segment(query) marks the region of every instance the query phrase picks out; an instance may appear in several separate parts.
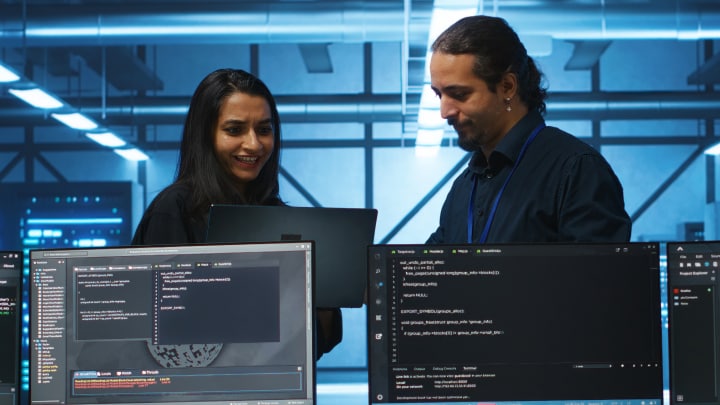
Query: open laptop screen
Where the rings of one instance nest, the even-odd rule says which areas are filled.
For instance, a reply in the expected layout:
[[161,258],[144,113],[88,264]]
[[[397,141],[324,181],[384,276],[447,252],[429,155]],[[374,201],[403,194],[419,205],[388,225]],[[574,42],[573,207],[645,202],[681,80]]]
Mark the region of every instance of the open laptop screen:
[[668,331],[670,376],[670,396],[671,404],[720,404],[720,373],[717,369],[720,365],[720,306],[718,272],[720,268],[720,241],[708,242],[668,242],[667,248],[668,302]]
[[314,364],[313,243],[304,241],[276,243],[169,246],[143,246],[30,251],[31,346],[30,387],[30,404],[129,404],[133,403],[214,404],[314,404]]
[[23,254],[19,251],[0,251],[0,405],[15,405],[19,403],[21,343],[21,310]]
[[589,244],[446,246],[410,245],[377,245],[369,247],[368,325],[369,353],[369,392],[371,404],[454,404],[499,403],[660,405],[662,398],[662,367],[659,260],[658,243],[601,245]]
[[213,243],[252,242],[302,240],[314,240],[316,250],[316,294],[315,301],[318,308],[355,308],[362,307],[365,301],[367,263],[366,259],[367,247],[373,243],[377,214],[377,210],[364,208],[298,207],[214,204],[210,209],[207,234],[207,242]]

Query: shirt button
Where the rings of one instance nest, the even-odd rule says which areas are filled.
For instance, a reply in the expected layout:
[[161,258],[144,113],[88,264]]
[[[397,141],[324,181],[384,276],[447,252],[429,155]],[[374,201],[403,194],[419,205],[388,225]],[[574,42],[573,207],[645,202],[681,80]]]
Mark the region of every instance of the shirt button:
[[479,211],[478,209],[477,215],[478,217],[482,217],[484,214],[484,210],[480,209]]
[[491,179],[493,176],[494,175],[490,172],[487,172],[485,175],[485,176],[487,179]]

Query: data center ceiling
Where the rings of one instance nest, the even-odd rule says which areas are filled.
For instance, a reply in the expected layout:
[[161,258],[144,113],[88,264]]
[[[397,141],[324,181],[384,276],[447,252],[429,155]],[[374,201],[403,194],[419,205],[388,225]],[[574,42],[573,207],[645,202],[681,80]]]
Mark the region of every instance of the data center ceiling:
[[[480,1],[384,0],[360,1],[333,0],[23,0],[0,0],[0,60],[35,82],[55,83],[48,89],[60,95],[72,92],[75,107],[96,117],[101,112],[108,125],[181,123],[183,110],[191,94],[152,96],[163,89],[169,79],[159,75],[148,58],[148,47],[167,45],[247,44],[253,47],[269,44],[292,44],[299,49],[307,72],[336,72],[346,67],[328,57],[328,44],[360,43],[370,46],[376,43],[399,42],[402,46],[402,84],[397,94],[317,94],[281,99],[279,104],[302,100],[307,103],[302,114],[283,116],[284,120],[315,122],[328,121],[415,120],[423,79],[430,24],[434,9],[440,4],[451,7],[474,7],[488,14],[498,13],[511,22],[524,38],[531,38],[529,47],[542,46],[543,40],[550,38],[573,42],[575,50],[564,66],[569,70],[589,70],[595,67],[612,40],[647,40],[679,38],[696,41],[720,39],[720,2],[713,0],[515,0]],[[0,96],[0,126],[52,125],[45,113],[32,108],[4,92]],[[667,95],[666,101],[675,102],[677,116],[699,118],[714,116],[718,106],[715,95],[689,98],[683,95]],[[720,57],[711,50],[705,64],[696,70],[687,72],[688,84],[713,85],[720,82]],[[107,82],[109,90],[100,94],[83,93],[80,64]],[[326,105],[313,114],[312,103]],[[587,102],[613,101],[593,99]]]

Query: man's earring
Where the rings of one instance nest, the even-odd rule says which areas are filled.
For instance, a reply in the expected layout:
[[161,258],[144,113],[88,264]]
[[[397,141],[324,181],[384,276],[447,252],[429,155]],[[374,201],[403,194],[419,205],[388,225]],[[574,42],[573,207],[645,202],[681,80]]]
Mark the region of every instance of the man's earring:
[[511,98],[508,97],[504,99],[506,107],[505,108],[507,112],[511,112],[512,110],[511,103],[510,105]]

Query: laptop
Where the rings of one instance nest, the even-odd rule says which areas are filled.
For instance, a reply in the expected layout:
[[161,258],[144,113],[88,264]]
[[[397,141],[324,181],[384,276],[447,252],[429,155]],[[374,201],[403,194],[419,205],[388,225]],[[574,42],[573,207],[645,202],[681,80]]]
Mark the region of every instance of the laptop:
[[244,404],[312,405],[316,403],[313,284],[314,244],[310,241],[243,244],[212,244],[173,246],[138,246],[41,250],[30,250],[30,295],[31,309],[30,332],[30,404],[136,404],[213,405]]
[[704,242],[667,242],[668,319],[669,323],[668,329],[670,404],[720,404],[720,373],[718,369],[720,365],[720,304],[718,274],[720,270],[720,241],[708,241]]
[[0,251],[0,404],[7,405],[19,405],[20,398],[21,375],[20,371],[21,357],[21,337],[22,291],[23,253],[19,251]]
[[376,209],[350,208],[227,205],[214,205],[210,208],[207,238],[207,242],[214,243],[275,241],[286,240],[312,240],[316,242],[316,305],[320,308],[356,308],[364,305],[367,276],[367,246],[373,244],[377,213]]
[[530,244],[438,246],[422,245],[374,245],[369,247],[368,352],[369,404],[388,404],[539,404],[661,405],[663,395],[659,256],[657,243],[621,244]]

